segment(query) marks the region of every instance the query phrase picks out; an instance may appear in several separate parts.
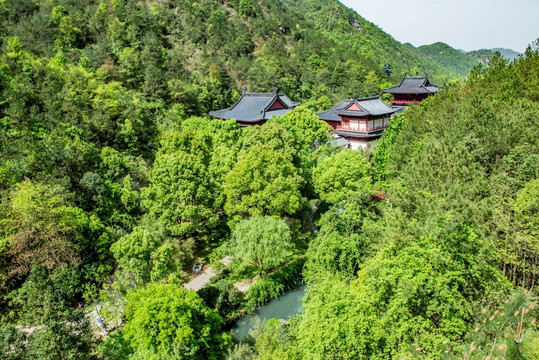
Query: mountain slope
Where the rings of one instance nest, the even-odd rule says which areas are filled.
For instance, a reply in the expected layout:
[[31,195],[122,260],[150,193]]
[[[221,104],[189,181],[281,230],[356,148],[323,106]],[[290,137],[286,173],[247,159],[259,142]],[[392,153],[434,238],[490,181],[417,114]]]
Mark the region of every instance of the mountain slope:
[[486,65],[495,52],[499,52],[506,59],[510,61],[518,58],[519,54],[513,50],[500,48],[475,50],[468,52],[461,50],[455,49],[444,43],[438,42],[433,44],[416,47],[409,43],[403,44],[408,48],[423,57],[436,63],[445,69],[461,77],[466,77],[471,69],[478,64]]
[[416,48],[412,45],[408,43],[405,45],[423,57],[437,63],[441,66],[461,76],[467,76],[470,70],[480,62],[476,59],[472,58],[467,54],[453,48],[445,43],[438,42],[430,45],[420,46]]
[[418,73],[428,72],[433,82],[441,84],[450,79],[462,78],[462,76],[449,69],[445,68],[439,64],[423,57],[397,41],[391,36],[372,23],[362,17],[353,10],[346,7],[336,0],[325,1],[313,0],[283,0],[288,4],[297,9],[304,9],[305,16],[316,29],[328,37],[350,49],[358,56],[374,60],[380,69],[385,61],[392,63],[394,73],[390,79],[394,82],[400,80],[405,72]]
[[381,66],[385,62],[391,62],[394,71],[390,82],[397,82],[404,72],[429,72],[434,82],[440,83],[460,76],[406,48],[380,29],[336,1],[231,0],[223,2],[208,0],[193,2],[181,0],[132,2],[106,1],[90,3],[55,0],[50,2],[25,1],[16,3],[2,2],[0,7],[8,20],[0,31],[5,44],[7,37],[18,36],[24,49],[37,56],[50,57],[61,51],[70,64],[88,60],[90,68],[106,70],[110,80],[119,81],[130,89],[137,90],[152,99],[163,101],[166,105],[181,104],[187,114],[202,114],[231,104],[243,86],[248,86],[250,90],[268,90],[274,85],[289,93],[296,99],[306,100],[326,95],[334,101],[344,96],[376,94],[386,78]]
[[[126,234],[130,234],[145,212],[141,202],[141,189],[148,187],[157,149],[164,133],[191,116],[206,116],[208,111],[231,106],[244,85],[251,91],[268,91],[273,85],[316,109],[345,96],[376,94],[388,81],[381,64],[389,60],[395,70],[390,80],[396,83],[404,71],[429,71],[438,80],[447,75],[445,70],[411,52],[382,31],[336,1],[283,2],[279,0],[253,0],[149,1],[106,0],[87,2],[64,0],[32,0],[0,1],[0,224],[0,317],[16,321],[23,306],[12,305],[9,296],[26,282],[35,260],[44,272],[73,269],[70,300],[92,298],[117,265],[110,246]],[[34,213],[43,217],[40,221],[58,225],[41,229],[29,215]],[[42,250],[41,238],[55,238],[55,243]],[[45,205],[32,205],[39,197],[47,200]],[[36,273],[30,278],[37,282],[40,274]]]

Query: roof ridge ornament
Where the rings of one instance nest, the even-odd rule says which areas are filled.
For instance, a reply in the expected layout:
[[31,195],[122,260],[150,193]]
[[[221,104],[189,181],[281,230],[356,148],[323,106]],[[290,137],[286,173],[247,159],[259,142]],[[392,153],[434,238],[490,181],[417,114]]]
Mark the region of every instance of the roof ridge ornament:
[[244,86],[242,91],[242,95],[245,95],[247,91],[247,86]]
[[278,90],[277,87],[273,86],[272,89],[272,93],[273,95],[277,95]]

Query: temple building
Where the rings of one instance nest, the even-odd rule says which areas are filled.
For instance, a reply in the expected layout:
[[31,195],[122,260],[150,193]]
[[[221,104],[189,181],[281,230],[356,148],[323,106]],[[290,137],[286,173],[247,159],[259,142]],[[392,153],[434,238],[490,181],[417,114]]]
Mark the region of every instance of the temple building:
[[385,129],[389,126],[390,118],[398,109],[390,107],[379,97],[358,98],[350,100],[344,100],[332,108],[326,111],[316,114],[320,119],[326,121],[333,129],[333,133],[337,139],[345,138],[349,143],[352,150],[356,150],[360,147],[365,148],[369,147],[373,148]]
[[241,98],[231,107],[223,110],[211,111],[208,113],[213,117],[221,119],[234,119],[239,123],[241,127],[256,125],[261,125],[275,116],[283,116],[301,103],[294,102],[284,94],[278,94],[277,90],[274,86],[271,93],[248,93],[244,87]]
[[425,72],[425,75],[421,77],[407,77],[405,73],[400,84],[383,90],[380,92],[392,94],[395,98],[390,102],[394,105],[399,105],[406,106],[413,103],[419,103],[430,95],[431,95],[438,91],[438,87],[429,83],[428,76]]

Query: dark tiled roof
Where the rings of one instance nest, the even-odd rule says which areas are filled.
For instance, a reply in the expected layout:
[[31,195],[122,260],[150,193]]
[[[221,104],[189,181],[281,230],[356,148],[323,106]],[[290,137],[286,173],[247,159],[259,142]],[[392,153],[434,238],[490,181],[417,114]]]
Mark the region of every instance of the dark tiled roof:
[[269,120],[276,116],[283,116],[285,115],[293,109],[287,108],[289,109],[284,109],[272,110],[266,111],[265,114],[264,119]]
[[315,114],[322,120],[331,121],[336,121],[340,122],[342,121],[341,117],[337,115],[335,111],[340,110],[342,110],[350,104],[352,100],[344,100],[332,108],[326,111]]
[[365,111],[351,110],[338,110],[340,111],[336,111],[337,115],[342,116],[365,116],[369,115],[369,113]]
[[[344,100],[331,109],[323,112],[317,113],[317,115],[321,120],[332,121],[343,121],[339,115],[351,116],[382,115],[389,115],[395,112],[396,110],[388,106],[380,97],[376,96],[377,97],[372,97],[349,100]],[[353,103],[355,104],[360,108],[366,111],[354,110],[344,110]]]
[[366,138],[371,138],[380,137],[383,133],[383,131],[371,132],[368,133],[364,132],[351,131],[341,130],[334,130],[333,133],[344,137]]
[[331,139],[326,142],[327,144],[332,146],[335,147],[347,147],[351,144],[350,143],[346,138],[342,137],[337,137],[332,139]]
[[294,108],[302,103],[300,102],[295,102],[290,99],[285,93],[278,95],[280,100],[286,105],[290,108]]
[[[231,108],[222,110],[212,111],[209,114],[214,117],[224,119],[235,119],[244,122],[255,122],[264,119],[270,119],[274,116],[283,116],[301,103],[294,102],[284,94],[270,93],[250,93],[244,92],[240,98]],[[278,98],[285,106],[285,108],[279,109],[268,109]]]
[[434,93],[438,91],[438,87],[434,85],[430,84],[427,73],[421,77],[407,77],[405,73],[403,77],[400,84],[386,89],[381,90],[383,93],[400,94],[427,94]]
[[406,108],[406,106],[394,105],[391,106],[392,109],[396,110],[395,115],[402,113]]

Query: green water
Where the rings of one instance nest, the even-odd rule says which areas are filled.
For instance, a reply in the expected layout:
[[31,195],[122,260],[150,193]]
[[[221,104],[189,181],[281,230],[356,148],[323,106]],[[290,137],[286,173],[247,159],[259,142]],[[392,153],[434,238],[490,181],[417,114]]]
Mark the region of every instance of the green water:
[[245,316],[239,319],[231,330],[236,338],[242,342],[247,336],[250,329],[252,328],[254,319],[258,317],[265,321],[273,318],[286,320],[291,316],[297,313],[301,307],[301,300],[304,296],[306,287],[305,284],[291,290],[265,305],[257,309],[254,314]]

